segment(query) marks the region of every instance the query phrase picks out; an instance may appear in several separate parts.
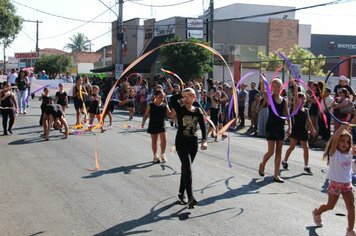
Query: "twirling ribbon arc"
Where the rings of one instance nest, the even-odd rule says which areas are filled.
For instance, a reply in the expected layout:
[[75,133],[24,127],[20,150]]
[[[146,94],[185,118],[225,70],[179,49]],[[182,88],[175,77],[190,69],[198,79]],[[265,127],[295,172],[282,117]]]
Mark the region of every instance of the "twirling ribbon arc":
[[181,78],[175,73],[171,71],[163,69],[162,67],[161,70],[161,71],[165,73],[169,74],[175,77],[179,80],[181,87],[182,89],[184,85],[185,85]]
[[[351,59],[356,58],[356,55],[352,55],[354,56],[351,56],[342,60],[335,65],[334,66],[329,72],[326,77],[325,79],[325,83],[326,85],[330,77],[338,67],[346,61]],[[335,116],[334,115],[329,109],[327,106],[326,101],[324,96],[322,97],[324,105],[324,106],[326,110],[330,115],[333,119],[341,124],[349,124],[346,122],[342,121]],[[356,124],[350,124],[351,127],[356,127]]]
[[323,116],[324,123],[327,128],[328,124],[327,126],[327,120],[326,116],[323,111],[321,104],[317,98],[316,95],[312,89],[302,80],[300,78],[292,63],[289,61],[287,57],[286,57],[281,53],[277,51],[276,52],[288,65],[294,76],[298,81],[299,82],[308,88],[311,92],[314,97],[318,107],[321,112]]

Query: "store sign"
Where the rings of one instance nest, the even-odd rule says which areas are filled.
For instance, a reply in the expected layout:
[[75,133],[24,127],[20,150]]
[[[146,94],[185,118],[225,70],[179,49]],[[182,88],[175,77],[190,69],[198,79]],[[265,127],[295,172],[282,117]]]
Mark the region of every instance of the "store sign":
[[187,19],[187,28],[202,28],[204,27],[203,20],[204,19]]
[[204,35],[203,30],[187,30],[187,38],[191,38],[202,39],[204,38]]
[[22,59],[32,59],[37,58],[39,57],[39,53],[35,52],[28,52],[26,53],[15,53],[15,58]]
[[346,49],[355,50],[356,48],[356,44],[344,44],[341,43],[337,44],[338,49],[339,48]]

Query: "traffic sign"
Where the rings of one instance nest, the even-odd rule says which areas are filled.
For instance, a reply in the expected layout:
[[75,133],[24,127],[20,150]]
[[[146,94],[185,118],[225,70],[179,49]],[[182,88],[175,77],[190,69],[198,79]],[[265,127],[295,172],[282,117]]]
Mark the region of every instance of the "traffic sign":
[[123,64],[116,64],[115,67],[115,78],[118,79],[119,79],[119,78],[121,75],[123,71]]

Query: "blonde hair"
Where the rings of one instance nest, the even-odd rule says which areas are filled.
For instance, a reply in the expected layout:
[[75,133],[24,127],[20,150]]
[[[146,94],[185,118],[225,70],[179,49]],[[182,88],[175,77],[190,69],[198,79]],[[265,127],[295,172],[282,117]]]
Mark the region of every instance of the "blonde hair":
[[[327,164],[329,164],[330,158],[330,151],[333,139],[331,137],[331,139],[328,143],[326,147],[325,151],[323,155],[323,160],[326,160],[327,162]],[[352,139],[352,135],[347,130],[343,130],[338,140],[334,140],[337,142],[339,141],[342,136],[346,136],[349,137],[350,145],[349,149],[351,149],[352,143],[353,143]]]
[[272,80],[271,84],[276,83],[280,84],[281,86],[283,84],[282,80],[278,77],[276,77]]

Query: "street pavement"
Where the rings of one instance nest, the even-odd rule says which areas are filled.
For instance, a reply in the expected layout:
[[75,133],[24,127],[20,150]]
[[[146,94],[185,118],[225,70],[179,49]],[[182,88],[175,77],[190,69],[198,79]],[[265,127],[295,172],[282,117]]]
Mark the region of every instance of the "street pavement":
[[[210,138],[207,150],[198,152],[193,168],[193,186],[198,204],[195,209],[188,209],[176,203],[180,176],[180,164],[177,154],[169,151],[174,143],[176,129],[168,126],[167,164],[152,164],[151,140],[145,129],[139,128],[142,118],[136,117],[130,122],[125,111],[115,111],[113,125],[104,133],[86,133],[82,135],[70,135],[67,140],[60,139],[64,136],[57,131],[50,131],[50,141],[45,142],[40,136],[43,131],[38,125],[40,110],[38,101],[31,100],[27,115],[19,115],[13,130],[15,134],[8,136],[0,136],[0,235],[163,235],[277,235],[290,236],[309,235],[344,235],[347,222],[345,206],[342,197],[333,211],[325,213],[322,217],[324,224],[323,228],[314,227],[311,210],[327,201],[326,186],[327,165],[322,159],[323,152],[319,150],[310,150],[310,165],[314,174],[310,176],[303,173],[303,156],[301,147],[297,147],[290,157],[290,171],[281,171],[281,176],[287,181],[283,184],[273,182],[273,156],[266,166],[266,177],[262,178],[258,174],[258,166],[267,148],[267,143],[265,139],[230,133],[230,153],[232,168],[228,167],[227,159],[228,139],[215,142]],[[71,125],[76,121],[72,104],[67,113],[67,119]],[[96,146],[100,170],[93,172],[89,170],[95,168],[95,150]],[[288,147],[283,146],[283,155]]]

